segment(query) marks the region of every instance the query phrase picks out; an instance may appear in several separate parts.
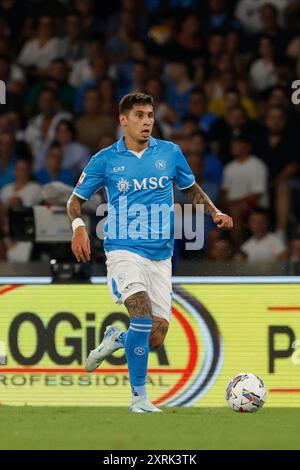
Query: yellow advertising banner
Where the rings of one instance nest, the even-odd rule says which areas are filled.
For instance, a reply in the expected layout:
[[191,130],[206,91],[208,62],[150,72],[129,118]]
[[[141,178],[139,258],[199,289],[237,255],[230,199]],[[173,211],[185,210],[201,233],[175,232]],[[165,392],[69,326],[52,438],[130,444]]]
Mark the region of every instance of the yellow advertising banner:
[[[171,406],[198,406],[213,407],[226,405],[225,390],[227,382],[236,374],[242,372],[251,372],[261,377],[267,386],[267,406],[300,406],[300,290],[298,284],[215,284],[174,284],[173,313],[170,328],[164,346],[158,351],[149,353],[148,395],[155,404]],[[105,285],[0,285],[0,403],[12,405],[75,405],[98,406],[128,406],[130,399],[130,391],[126,358],[123,348],[108,358],[97,371],[91,374],[86,373],[83,366],[87,353],[98,345],[108,324],[117,324],[125,330],[129,323],[125,308],[114,304]]]

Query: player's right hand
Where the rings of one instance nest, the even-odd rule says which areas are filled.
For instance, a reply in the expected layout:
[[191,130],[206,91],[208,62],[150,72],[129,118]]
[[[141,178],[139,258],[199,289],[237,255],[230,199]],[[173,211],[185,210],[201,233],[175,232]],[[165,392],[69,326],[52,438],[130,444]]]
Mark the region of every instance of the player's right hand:
[[90,247],[90,240],[87,232],[85,227],[81,226],[76,229],[73,235],[72,239],[72,243],[71,245],[72,251],[78,262],[86,262],[90,261],[91,250]]

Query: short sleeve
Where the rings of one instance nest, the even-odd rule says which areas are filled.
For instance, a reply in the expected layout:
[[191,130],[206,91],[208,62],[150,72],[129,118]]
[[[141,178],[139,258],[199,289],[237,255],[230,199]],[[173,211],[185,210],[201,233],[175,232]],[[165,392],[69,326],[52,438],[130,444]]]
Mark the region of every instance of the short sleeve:
[[274,255],[277,256],[281,255],[281,254],[287,250],[287,248],[283,241],[278,237],[278,239],[274,234],[273,239],[273,245]]
[[222,189],[226,191],[229,191],[231,186],[229,170],[228,172],[228,167],[229,166],[225,165],[223,175]]
[[251,183],[251,192],[254,193],[262,194],[266,192],[267,190],[267,177],[268,179],[267,169],[263,162],[262,162],[258,160],[257,159],[255,167],[253,167],[253,171]]
[[195,178],[189,165],[187,161],[180,148],[176,144],[175,167],[175,172],[174,179],[179,189],[182,190],[186,189],[192,186],[195,182]]
[[105,176],[106,158],[102,153],[98,153],[92,157],[90,161],[83,171],[78,181],[73,193],[83,199],[87,200],[97,191],[102,188],[105,184],[106,174]]

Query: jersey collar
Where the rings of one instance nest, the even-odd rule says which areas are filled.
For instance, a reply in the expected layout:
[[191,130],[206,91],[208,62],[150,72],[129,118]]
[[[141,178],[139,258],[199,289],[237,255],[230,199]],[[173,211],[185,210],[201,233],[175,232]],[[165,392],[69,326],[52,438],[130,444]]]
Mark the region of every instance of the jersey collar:
[[[128,152],[128,150],[125,143],[125,139],[123,135],[117,142],[117,151],[120,153],[124,153]],[[149,143],[148,147],[152,147],[157,145],[157,142],[151,135],[149,139]]]

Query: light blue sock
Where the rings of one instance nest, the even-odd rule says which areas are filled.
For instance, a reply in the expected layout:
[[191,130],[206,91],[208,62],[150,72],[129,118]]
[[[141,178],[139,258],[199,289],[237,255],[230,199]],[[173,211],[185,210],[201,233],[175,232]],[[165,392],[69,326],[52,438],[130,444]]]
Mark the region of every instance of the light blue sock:
[[153,321],[151,317],[140,317],[136,318],[131,318],[129,328],[125,335],[125,349],[127,360],[130,380],[133,396],[146,396],[146,385],[149,349],[149,339]]

